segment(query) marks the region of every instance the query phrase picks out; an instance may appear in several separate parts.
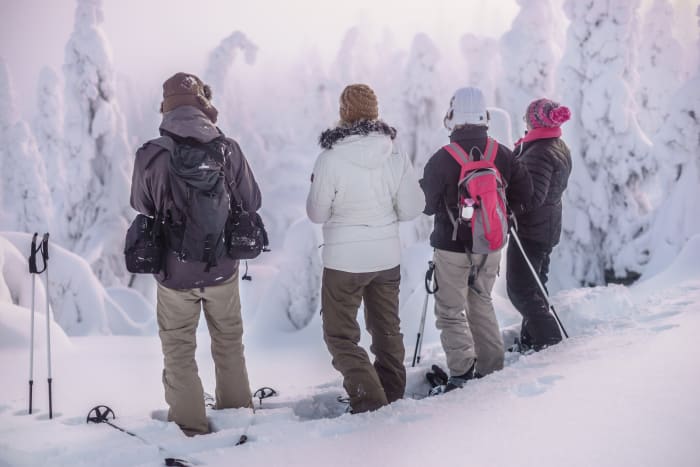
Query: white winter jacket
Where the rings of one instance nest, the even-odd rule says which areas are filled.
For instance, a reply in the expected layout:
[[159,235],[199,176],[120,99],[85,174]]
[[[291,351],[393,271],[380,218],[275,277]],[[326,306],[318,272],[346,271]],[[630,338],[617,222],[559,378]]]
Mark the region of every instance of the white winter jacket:
[[421,213],[425,205],[425,199],[412,166],[406,155],[397,150],[390,136],[380,133],[371,133],[367,135],[351,135],[336,141],[331,148],[323,151],[315,163],[310,191],[307,200],[307,214],[313,223],[323,223],[324,244],[322,258],[326,268],[356,273],[363,272],[372,272],[390,269],[400,264],[400,247],[398,221],[411,220]]

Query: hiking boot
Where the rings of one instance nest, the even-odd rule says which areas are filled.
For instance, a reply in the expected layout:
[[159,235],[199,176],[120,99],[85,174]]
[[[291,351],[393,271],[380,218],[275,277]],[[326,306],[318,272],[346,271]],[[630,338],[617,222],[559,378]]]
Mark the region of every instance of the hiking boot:
[[461,375],[455,376],[450,376],[445,384],[436,386],[430,390],[429,395],[432,396],[449,392],[456,389],[462,388],[470,380],[479,378],[482,376],[476,372],[476,362],[475,362],[468,371]]
[[513,343],[507,350],[508,352],[515,353],[519,353],[523,355],[529,355],[540,349],[536,349],[531,346],[519,338],[515,338]]

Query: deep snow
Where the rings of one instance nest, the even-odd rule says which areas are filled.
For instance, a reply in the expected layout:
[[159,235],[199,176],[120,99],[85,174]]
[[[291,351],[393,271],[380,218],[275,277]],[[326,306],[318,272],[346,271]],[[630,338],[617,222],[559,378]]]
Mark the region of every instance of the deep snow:
[[[161,465],[163,453],[105,425],[84,424],[88,410],[98,404],[108,404],[117,413],[116,423],[164,447],[168,453],[211,465],[427,465],[436,461],[475,465],[603,465],[695,466],[700,460],[698,421],[700,402],[696,395],[700,377],[693,350],[700,327],[700,271],[695,263],[700,255],[700,237],[694,237],[667,271],[633,287],[614,286],[572,290],[555,295],[554,303],[572,338],[557,346],[527,357],[508,353],[505,370],[469,384],[465,389],[435,398],[422,399],[428,388],[423,375],[432,363],[445,364],[431,318],[421,367],[409,370],[409,385],[405,399],[374,413],[357,415],[343,414],[343,406],[334,399],[342,393],[341,381],[331,366],[321,338],[319,316],[314,316],[309,326],[300,332],[266,329],[262,336],[252,319],[246,337],[248,366],[253,388],[266,385],[275,387],[281,395],[264,401],[247,431],[250,441],[243,446],[231,447],[253,417],[248,410],[209,411],[216,433],[187,440],[174,424],[163,421],[165,410],[160,380],[161,356],[157,337],[96,336],[71,338],[69,344],[57,346],[54,353],[54,421],[46,418],[44,353],[37,352],[35,400],[38,413],[26,415],[27,357],[26,341],[0,347],[0,366],[4,381],[0,388],[0,465]],[[200,371],[206,390],[213,391],[213,368],[208,351],[207,332],[198,334]],[[402,309],[408,361],[412,352],[420,305]],[[11,321],[17,333],[27,324],[26,314]],[[2,326],[2,342],[8,342],[8,326]]]

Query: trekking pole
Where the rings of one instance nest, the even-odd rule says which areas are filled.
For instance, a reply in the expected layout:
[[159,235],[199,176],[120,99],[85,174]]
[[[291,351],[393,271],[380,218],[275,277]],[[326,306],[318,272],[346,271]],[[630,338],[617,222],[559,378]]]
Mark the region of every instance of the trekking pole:
[[48,385],[49,407],[49,419],[52,419],[52,382],[51,359],[50,319],[49,278],[48,262],[49,258],[48,244],[49,240],[49,234],[47,231],[42,238],[41,249],[42,257],[44,262],[46,275],[45,277],[46,287],[46,327],[47,349]]
[[425,276],[425,283],[426,295],[424,300],[422,312],[414,353],[412,364],[414,368],[420,361],[420,357],[427,310],[429,295],[434,294],[438,289],[437,279],[434,280],[434,275],[435,265],[433,261],[428,261],[428,269]]
[[549,296],[544,287],[540,279],[539,274],[535,270],[526,253],[517,234],[515,229],[511,227],[510,232],[517,244],[520,250],[542,293],[546,301],[549,308],[552,312],[555,318],[565,337],[569,339],[569,336],[565,329],[554,308],[550,301]]
[[32,415],[33,403],[33,384],[34,342],[35,318],[35,292],[36,274],[39,274],[36,262],[36,254],[38,251],[36,244],[38,233],[35,232],[32,238],[30,254],[28,261],[29,263],[29,270],[32,277],[32,287],[30,329],[30,354],[29,377],[29,406],[28,413]]

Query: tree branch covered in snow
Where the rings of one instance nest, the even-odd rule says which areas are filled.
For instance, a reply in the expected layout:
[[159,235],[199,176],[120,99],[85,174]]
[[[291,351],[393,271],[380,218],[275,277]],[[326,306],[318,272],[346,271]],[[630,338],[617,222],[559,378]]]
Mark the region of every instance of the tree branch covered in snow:
[[229,72],[234,63],[239,51],[243,52],[245,60],[248,65],[253,65],[255,62],[258,48],[245,34],[239,31],[235,31],[221,42],[210,54],[207,67],[205,74],[205,80],[212,88],[216,92],[223,94],[225,89]]
[[439,143],[434,136],[440,128],[442,103],[436,101],[440,94],[439,90],[441,86],[439,74],[436,66],[440,58],[438,50],[434,43],[426,34],[420,33],[414,37],[409,54],[408,61],[403,73],[402,93],[403,115],[403,132],[401,139],[411,161],[415,164],[422,162],[432,154]]

